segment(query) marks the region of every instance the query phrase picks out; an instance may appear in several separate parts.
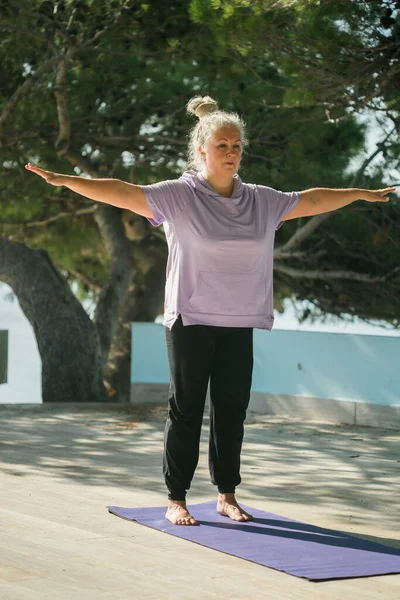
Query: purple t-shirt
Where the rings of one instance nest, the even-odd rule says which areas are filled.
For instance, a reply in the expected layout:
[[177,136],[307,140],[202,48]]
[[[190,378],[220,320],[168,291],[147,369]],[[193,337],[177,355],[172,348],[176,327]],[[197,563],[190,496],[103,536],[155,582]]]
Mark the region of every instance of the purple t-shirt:
[[300,192],[282,192],[266,186],[244,183],[238,175],[234,175],[234,189],[231,197],[227,198],[218,194],[200,173],[190,170],[177,179],[164,181],[150,185],[142,186],[147,202],[155,218],[148,220],[155,226],[163,224],[169,251],[167,263],[163,325],[171,329],[180,313],[184,325],[198,324],[237,327],[250,327],[271,330],[274,322],[273,303],[273,255],[275,232],[283,223],[282,218],[295,207],[300,199]]

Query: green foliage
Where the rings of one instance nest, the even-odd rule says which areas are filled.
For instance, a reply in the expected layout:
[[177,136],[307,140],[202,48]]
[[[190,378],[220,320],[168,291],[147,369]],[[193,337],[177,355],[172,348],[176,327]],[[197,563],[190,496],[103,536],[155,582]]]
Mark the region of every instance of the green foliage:
[[[2,215],[0,232],[37,248],[44,247],[58,265],[100,285],[107,276],[108,258],[91,215],[48,220],[62,212],[72,212],[92,204],[81,196],[49,186],[23,168],[28,160],[52,171],[74,174],[74,164],[55,149],[60,127],[55,92],[58,59],[67,48],[74,49],[67,68],[65,96],[71,128],[70,151],[90,162],[102,177],[112,176],[144,184],[178,176],[185,168],[187,130],[195,121],[184,112],[188,98],[199,93],[214,96],[222,108],[239,112],[247,122],[251,143],[242,163],[241,178],[287,191],[319,187],[353,187],[354,174],[347,171],[350,160],[364,154],[366,127],[351,116],[368,108],[386,107],[395,118],[399,108],[400,82],[395,73],[400,26],[398,13],[370,0],[361,3],[354,0],[333,2],[266,0],[161,0],[155,4],[134,1],[124,10],[122,0],[20,0],[18,13],[2,6],[0,56],[3,72],[0,101],[3,111],[17,90],[45,65],[44,71],[13,106],[1,135],[0,207]],[[398,206],[359,204],[337,212],[302,245],[308,252],[308,268],[344,269],[385,274],[399,263],[398,237],[393,232],[398,225]],[[338,299],[350,297],[359,284],[344,279],[331,284],[278,277],[277,283],[301,297],[317,299],[324,309],[339,313],[343,303]],[[386,186],[386,173],[399,168],[399,139],[394,135],[384,149],[385,169],[372,164],[355,186],[375,188]],[[392,318],[398,308],[394,281],[390,298],[378,306],[365,294],[356,308],[361,313]],[[289,221],[277,234],[278,241],[289,237],[299,223]],[[320,246],[327,249],[323,258],[313,259]],[[305,261],[293,259],[292,266],[301,270]],[[48,224],[31,226],[42,220]]]

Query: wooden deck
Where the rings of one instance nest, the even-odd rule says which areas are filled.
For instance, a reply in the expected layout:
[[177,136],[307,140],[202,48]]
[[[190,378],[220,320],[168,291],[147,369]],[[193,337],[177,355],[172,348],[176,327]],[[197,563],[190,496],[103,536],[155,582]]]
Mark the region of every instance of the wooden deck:
[[[220,599],[285,600],[310,599],[397,600],[400,596],[400,574],[315,583],[238,559],[121,519],[107,512],[106,505],[133,506],[164,505],[166,495],[161,470],[165,408],[133,407],[126,411],[109,408],[62,406],[0,406],[0,600],[45,600]],[[329,425],[277,418],[259,418],[252,425],[250,417],[246,430],[242,459],[242,483],[238,490],[238,502],[320,526],[341,530],[400,548],[399,500],[400,496],[400,432],[366,427]],[[189,504],[213,499],[216,491],[209,481],[207,465],[208,421],[205,417],[200,462],[188,499]]]

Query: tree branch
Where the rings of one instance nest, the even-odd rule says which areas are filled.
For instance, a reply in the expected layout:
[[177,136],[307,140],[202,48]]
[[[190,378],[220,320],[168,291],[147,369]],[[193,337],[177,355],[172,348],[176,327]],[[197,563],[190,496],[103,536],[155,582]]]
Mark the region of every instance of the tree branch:
[[62,271],[66,271],[74,278],[80,281],[90,289],[95,292],[101,292],[102,286],[93,282],[81,273],[69,267],[68,268],[63,265],[56,265]]
[[0,24],[0,29],[6,29],[19,32],[25,35],[32,37],[49,46],[56,56],[58,56],[58,51],[57,47],[46,38],[44,38],[32,32],[32,30],[27,30],[16,26],[10,25]]
[[59,126],[59,134],[55,143],[55,147],[56,151],[59,156],[64,156],[68,149],[70,143],[71,129],[71,125],[68,114],[67,101],[67,68],[72,58],[74,51],[73,47],[69,47],[65,54],[58,60],[54,90],[56,101]]
[[351,182],[349,187],[357,187],[357,183],[361,178],[366,168],[379,153],[381,153],[388,138],[397,130],[397,126],[395,125],[392,130],[388,133],[382,142],[377,142],[377,149],[368,157],[364,160],[359,170],[355,174]]
[[47,21],[49,28],[54,28],[57,33],[63,38],[66,43],[68,42],[68,37],[67,33],[63,30],[62,26],[58,26],[60,22],[55,16],[50,16],[43,11],[42,12],[32,11],[27,10],[21,7],[19,7],[18,13],[23,13],[29,16],[29,17],[33,17],[33,21]]
[[[312,234],[324,221],[332,216],[337,211],[332,211],[316,215],[307,221],[307,223],[296,231],[286,244],[277,248],[278,251],[286,252],[300,244]],[[366,168],[370,163],[382,150],[386,141],[393,132],[397,130],[395,126],[385,138],[382,142],[377,143],[377,149],[365,160],[360,168],[355,174],[351,182],[349,187],[356,187]]]
[[277,251],[286,252],[299,245],[306,239],[319,227],[321,223],[328,219],[332,215],[334,211],[327,213],[323,213],[315,216],[308,220],[305,225],[299,228],[288,241],[286,244],[277,248]]
[[95,212],[98,206],[95,205],[88,208],[78,210],[73,212],[62,212],[52,216],[47,219],[39,221],[4,221],[0,221],[0,225],[9,225],[16,226],[33,227],[47,225],[52,223],[62,218],[69,217],[78,216],[86,214],[91,214]]
[[99,31],[91,38],[84,43],[81,47],[84,47],[92,45],[96,42],[103,36],[120,22],[122,15],[123,10],[129,10],[130,6],[130,0],[125,0],[124,4],[121,7],[114,20],[110,24],[106,25],[103,29]]
[[187,142],[186,141],[159,135],[147,134],[149,135],[123,136],[107,136],[95,135],[91,136],[91,139],[98,144],[104,146],[120,148],[124,144],[132,146],[135,143],[156,141],[160,141],[171,144],[186,146]]
[[254,67],[251,66],[246,63],[243,59],[240,54],[236,49],[232,57],[235,61],[243,65],[244,66],[255,75],[256,78],[265,84],[272,87],[283,90],[287,90],[289,86],[283,86],[264,79],[263,77],[258,74]]
[[400,270],[400,265],[385,275],[381,276],[372,277],[366,274],[356,272],[339,270],[337,271],[305,270],[290,268],[278,262],[274,264],[274,268],[278,271],[294,278],[319,279],[323,280],[334,279],[343,279],[363,282],[368,283],[374,283],[386,281],[389,277]]
[[[274,260],[284,260],[290,258],[305,258],[308,254],[307,252],[303,251],[287,252],[283,252],[279,249],[276,249],[273,254]],[[314,259],[315,258],[315,254],[313,254]],[[326,251],[322,251],[323,254]]]
[[13,94],[0,115],[0,138],[3,137],[4,126],[12,111],[21,99],[29,93],[35,83],[48,68],[50,66],[57,60],[54,56],[46,61],[44,61],[38,69],[21,84]]
[[70,162],[73,167],[78,167],[82,172],[87,174],[95,178],[100,177],[99,173],[91,164],[87,159],[80,154],[76,152],[69,147],[63,156]]

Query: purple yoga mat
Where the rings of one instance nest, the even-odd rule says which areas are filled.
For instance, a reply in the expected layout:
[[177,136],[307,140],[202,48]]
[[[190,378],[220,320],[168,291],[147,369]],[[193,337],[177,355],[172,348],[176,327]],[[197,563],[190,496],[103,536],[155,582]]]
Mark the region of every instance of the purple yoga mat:
[[400,550],[377,543],[358,538],[338,531],[322,528],[267,512],[241,505],[248,512],[254,516],[253,522],[235,522],[216,513],[216,501],[212,501],[194,505],[188,505],[188,509],[198,522],[200,526],[175,526],[164,518],[166,507],[130,508],[107,506],[109,512],[121,517],[222,552],[231,555],[296,576],[315,581],[360,577],[400,573]]

